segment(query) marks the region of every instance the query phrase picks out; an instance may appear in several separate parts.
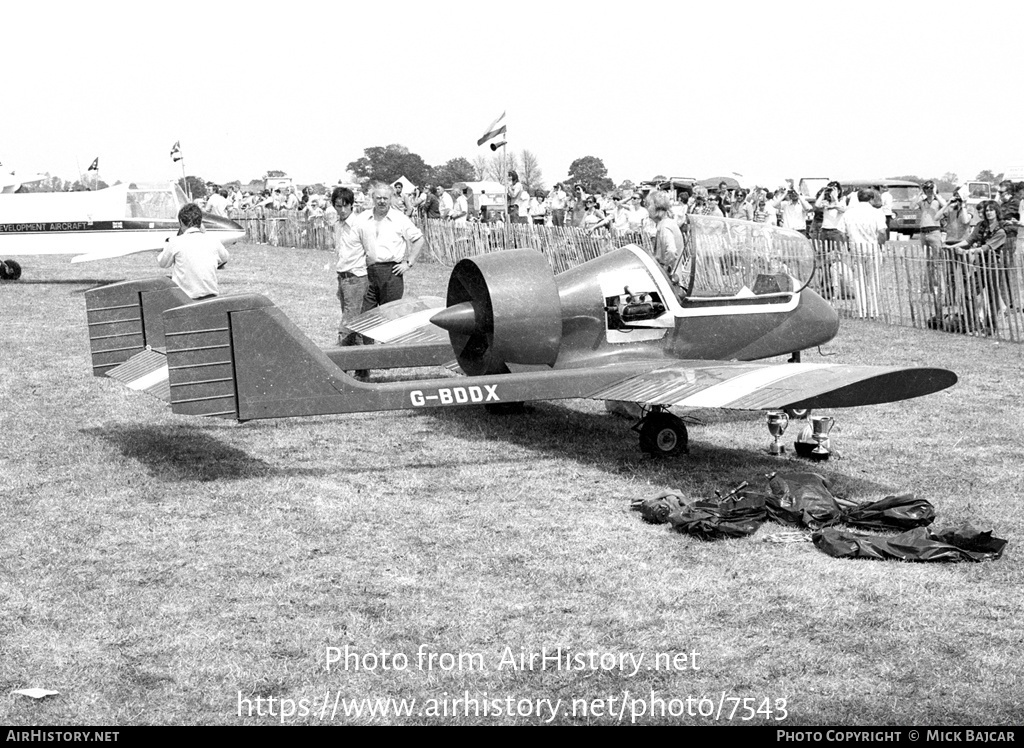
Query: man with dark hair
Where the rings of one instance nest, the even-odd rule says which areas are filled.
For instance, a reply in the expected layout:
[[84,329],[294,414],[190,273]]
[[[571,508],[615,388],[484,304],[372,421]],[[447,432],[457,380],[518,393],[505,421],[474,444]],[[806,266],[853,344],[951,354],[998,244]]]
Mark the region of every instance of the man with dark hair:
[[159,267],[172,269],[172,279],[191,299],[201,299],[216,296],[218,292],[217,270],[225,265],[229,258],[228,252],[219,240],[203,232],[202,227],[203,212],[196,203],[187,203],[178,213],[179,235],[173,239],[168,239],[168,245],[158,256]]
[[354,194],[351,189],[339,186],[334,188],[331,194],[331,202],[337,214],[337,218],[332,227],[338,259],[335,270],[337,274],[337,297],[340,302],[342,313],[338,334],[338,346],[359,345],[362,341],[361,336],[346,326],[361,313],[363,300],[367,286],[367,269],[366,252],[358,228],[353,225],[354,219],[350,221],[354,214]]

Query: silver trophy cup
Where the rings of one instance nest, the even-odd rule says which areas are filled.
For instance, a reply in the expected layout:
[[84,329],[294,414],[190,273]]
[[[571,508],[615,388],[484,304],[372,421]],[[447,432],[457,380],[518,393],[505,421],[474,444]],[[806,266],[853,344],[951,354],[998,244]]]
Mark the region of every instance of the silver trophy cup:
[[785,431],[789,422],[789,418],[788,414],[782,411],[768,411],[767,416],[767,425],[773,440],[770,444],[767,452],[772,455],[780,455],[785,451],[785,447],[781,442],[781,438]]
[[834,418],[826,416],[811,416],[812,433],[812,437],[818,445],[812,450],[812,454],[822,457],[830,454],[831,448],[831,444],[829,434],[834,425]]

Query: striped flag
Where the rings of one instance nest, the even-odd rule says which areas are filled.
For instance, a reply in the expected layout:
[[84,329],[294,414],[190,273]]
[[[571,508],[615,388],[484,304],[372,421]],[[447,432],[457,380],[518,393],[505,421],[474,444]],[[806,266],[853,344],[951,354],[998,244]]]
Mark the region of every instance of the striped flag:
[[172,161],[176,162],[182,160],[182,157],[180,149],[180,141],[176,141],[171,149],[170,154]]
[[503,112],[495,121],[490,124],[484,134],[477,142],[478,146],[482,145],[488,141],[498,136],[506,133],[505,116],[506,112]]
[[87,171],[98,171],[98,158],[99,157],[95,158],[91,165],[89,166]]

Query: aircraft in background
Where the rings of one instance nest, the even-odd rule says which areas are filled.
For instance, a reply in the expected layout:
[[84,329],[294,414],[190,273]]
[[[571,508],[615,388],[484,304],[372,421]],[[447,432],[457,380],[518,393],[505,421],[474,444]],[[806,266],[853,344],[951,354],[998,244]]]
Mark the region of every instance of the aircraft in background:
[[[401,301],[364,314],[350,328],[386,344],[320,349],[263,295],[242,295],[192,302],[165,277],[114,284],[86,292],[93,370],[169,402],[174,413],[246,420],[386,410],[482,405],[499,406],[527,401],[580,398],[641,403],[640,444],[647,453],[671,455],[686,451],[688,436],[683,420],[667,410],[672,406],[753,410],[836,408],[891,402],[933,393],[953,385],[958,377],[946,369],[799,363],[800,351],[824,344],[837,334],[838,313],[808,285],[815,271],[815,254],[808,240],[796,232],[730,219],[692,216],[685,228],[686,249],[673,267],[663,267],[639,246],[627,245],[554,276],[545,255],[531,249],[507,250],[460,260],[451,272],[446,301]],[[468,376],[365,383],[347,375],[350,370],[455,364]],[[758,360],[790,355],[786,364]]]
[[48,179],[47,175],[43,174],[17,175],[16,171],[8,171],[0,163],[0,194],[15,193],[23,184],[33,184]]
[[[0,196],[0,280],[16,280],[22,273],[18,261],[2,258],[50,254],[73,254],[72,263],[107,259],[134,253],[162,249],[167,239],[178,234],[177,212],[187,201],[178,184],[169,182],[156,184],[122,184],[93,191],[26,193],[11,194]],[[204,214],[203,227],[227,245],[244,237],[244,229],[231,219]]]

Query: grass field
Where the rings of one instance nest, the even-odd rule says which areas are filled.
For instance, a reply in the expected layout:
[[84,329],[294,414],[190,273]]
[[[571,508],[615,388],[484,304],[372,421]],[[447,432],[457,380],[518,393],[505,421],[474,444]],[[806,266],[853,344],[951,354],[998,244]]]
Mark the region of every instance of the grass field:
[[[960,374],[958,386],[921,400],[837,412],[833,437],[843,457],[818,466],[852,500],[913,491],[935,504],[939,528],[969,521],[1011,541],[1001,560],[953,565],[834,560],[805,542],[779,542],[782,528],[767,524],[750,539],[705,543],[641,521],[628,504],[672,487],[695,499],[774,470],[808,469],[798,458],[768,456],[763,414],[697,410],[687,458],[665,463],[643,456],[628,422],[590,401],[535,404],[526,415],[495,417],[473,408],[241,423],[175,417],[163,403],[90,376],[83,291],[99,283],[159,274],[151,254],[91,265],[69,265],[66,258],[25,258],[23,281],[0,284],[0,491],[4,515],[0,559],[0,724],[68,725],[329,723],[478,724],[592,723],[918,725],[1021,724],[1024,720],[1024,583],[1017,541],[1023,533],[1024,347],[983,339],[845,320],[838,339],[804,361],[942,365]],[[321,345],[333,344],[338,314],[327,252],[238,245],[222,277],[222,293],[264,292]],[[448,269],[420,263],[412,273],[407,294],[443,293]],[[28,686],[61,692],[40,701],[7,694]],[[529,656],[560,653],[560,660],[532,663]]]

